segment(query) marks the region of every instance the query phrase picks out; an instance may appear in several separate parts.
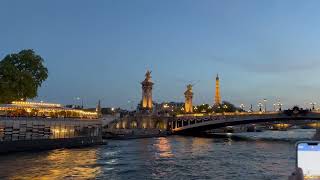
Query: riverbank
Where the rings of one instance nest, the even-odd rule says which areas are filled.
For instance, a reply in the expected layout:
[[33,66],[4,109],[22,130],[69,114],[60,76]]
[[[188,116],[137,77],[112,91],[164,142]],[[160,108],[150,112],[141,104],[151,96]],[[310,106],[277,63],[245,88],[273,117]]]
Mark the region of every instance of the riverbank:
[[107,144],[100,138],[102,137],[78,137],[76,138],[72,138],[50,139],[44,139],[30,140],[8,141],[4,141],[0,142],[0,154],[5,154],[14,152],[35,151],[39,151],[55,149],[70,148],[76,148]]

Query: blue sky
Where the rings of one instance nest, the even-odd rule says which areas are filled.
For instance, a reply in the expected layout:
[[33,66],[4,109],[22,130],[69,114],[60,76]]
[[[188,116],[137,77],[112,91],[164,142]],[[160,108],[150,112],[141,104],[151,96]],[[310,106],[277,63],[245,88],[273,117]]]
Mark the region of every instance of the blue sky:
[[83,97],[85,105],[94,106],[98,99],[102,99],[103,106],[119,106],[127,108],[138,102],[141,97],[141,82],[147,69],[152,70],[154,85],[154,99],[159,102],[164,101],[183,101],[183,94],[187,83],[199,81],[194,88],[194,103],[213,103],[215,76],[220,73],[222,99],[230,101],[237,105],[241,103],[256,105],[259,100],[267,97],[270,107],[279,97],[286,106],[297,104],[302,106],[312,101],[320,103],[320,53],[319,49],[320,41],[320,1],[270,0],[266,1],[252,0],[200,0],[108,0],[84,1],[80,0],[30,1],[6,0],[0,2],[0,60],[7,54],[29,48],[33,49],[45,59],[45,63],[49,70],[49,77],[40,90],[38,99],[67,104],[76,102],[76,97]]

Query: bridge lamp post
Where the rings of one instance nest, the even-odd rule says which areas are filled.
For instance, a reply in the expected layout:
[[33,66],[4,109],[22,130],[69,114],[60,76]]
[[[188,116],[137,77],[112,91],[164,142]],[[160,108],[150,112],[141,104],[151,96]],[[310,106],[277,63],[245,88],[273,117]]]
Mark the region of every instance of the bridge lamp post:
[[260,113],[262,111],[262,107],[263,105],[260,101],[258,104],[259,109]]
[[198,109],[196,105],[194,108],[194,110],[197,112]]
[[283,105],[280,100],[280,99],[279,97],[277,105],[278,107],[278,111],[282,111],[282,107]]
[[82,110],[83,108],[83,103],[84,105],[83,98],[81,97],[76,97],[76,100],[79,101],[79,108],[80,106]]
[[240,104],[240,107],[243,112],[244,110],[244,106],[245,108],[244,104]]
[[309,104],[312,106],[312,110],[315,110],[315,106],[316,104],[317,103],[313,102]]
[[284,105],[279,102],[278,104],[279,108],[279,109],[277,110],[282,111],[282,106]]
[[228,106],[226,105],[224,105],[223,108],[224,108],[224,112],[227,110]]
[[264,111],[267,112],[267,105],[266,102],[267,104],[267,99],[263,99],[264,105]]

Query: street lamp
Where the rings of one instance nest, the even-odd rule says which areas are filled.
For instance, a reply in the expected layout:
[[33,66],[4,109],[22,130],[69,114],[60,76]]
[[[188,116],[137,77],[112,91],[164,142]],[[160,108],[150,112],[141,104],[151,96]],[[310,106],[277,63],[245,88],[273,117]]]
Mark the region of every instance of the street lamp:
[[279,109],[277,110],[282,111],[282,107],[283,105],[280,101],[279,99],[277,106],[278,104]]
[[262,111],[262,107],[263,105],[260,101],[258,104],[259,109],[260,113]]
[[194,108],[194,110],[197,110],[198,109],[196,105]]
[[[78,100],[79,101],[79,105],[81,109],[83,109],[83,98],[80,98],[80,97],[76,97],[76,100]],[[81,100],[81,102],[80,101]],[[81,104],[80,104],[81,103]],[[81,106],[80,105],[81,105]]]
[[279,111],[282,111],[282,105],[284,105],[280,103],[279,106]]
[[313,102],[309,104],[312,106],[312,110],[315,110],[315,106],[316,104],[317,103]]
[[228,107],[229,106],[225,105],[222,107],[226,110],[223,111],[226,111]]
[[244,110],[244,106],[245,108],[244,104],[240,104],[240,107],[243,112]]
[[265,112],[267,112],[267,107],[266,102],[267,104],[267,99],[263,99]]

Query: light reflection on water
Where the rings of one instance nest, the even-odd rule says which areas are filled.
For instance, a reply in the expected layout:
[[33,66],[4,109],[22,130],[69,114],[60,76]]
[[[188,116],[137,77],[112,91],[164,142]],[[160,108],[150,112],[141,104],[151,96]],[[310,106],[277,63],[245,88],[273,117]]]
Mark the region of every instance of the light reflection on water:
[[0,157],[0,179],[63,179],[92,179],[101,173],[101,167],[96,165],[97,155],[98,149],[88,148],[78,149],[69,150],[71,149],[56,150],[44,152],[24,153],[18,153]]
[[161,138],[156,139],[156,141],[154,145],[156,150],[158,151],[156,153],[157,157],[155,158],[159,159],[164,158],[169,158],[173,157],[173,155],[171,151],[171,147],[169,143],[168,138],[163,137],[159,137]]
[[[17,153],[4,156],[0,156],[0,179],[286,179],[294,168],[295,160],[294,142],[261,140],[249,141],[241,141],[226,139],[219,139],[192,137],[174,136],[168,137],[115,141],[109,141],[109,145],[78,149],[69,149],[32,153]],[[285,132],[266,132],[264,138],[269,136],[276,137]],[[287,133],[299,137],[299,133],[305,134],[306,132],[289,132]],[[253,134],[247,134],[250,136],[258,136]]]

